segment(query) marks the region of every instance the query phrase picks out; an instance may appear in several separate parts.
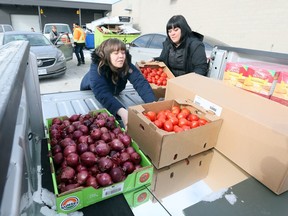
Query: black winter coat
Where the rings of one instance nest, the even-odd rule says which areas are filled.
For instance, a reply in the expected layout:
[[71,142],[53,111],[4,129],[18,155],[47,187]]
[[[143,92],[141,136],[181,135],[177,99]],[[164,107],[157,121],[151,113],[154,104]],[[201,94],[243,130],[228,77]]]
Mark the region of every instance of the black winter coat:
[[[184,70],[183,74],[179,74],[178,76],[193,72],[197,73],[198,74],[206,76],[207,75],[208,67],[207,59],[205,51],[205,47],[202,41],[203,41],[204,36],[198,33],[194,32],[191,35],[183,41],[179,47],[179,48],[183,48],[184,52],[183,57],[184,55]],[[173,66],[169,64],[169,50],[171,49],[175,49],[175,48],[174,44],[170,41],[168,37],[167,38],[163,43],[163,49],[159,57],[158,58],[154,58],[155,61],[161,61],[165,63],[172,72],[174,71],[170,68],[173,68]]]

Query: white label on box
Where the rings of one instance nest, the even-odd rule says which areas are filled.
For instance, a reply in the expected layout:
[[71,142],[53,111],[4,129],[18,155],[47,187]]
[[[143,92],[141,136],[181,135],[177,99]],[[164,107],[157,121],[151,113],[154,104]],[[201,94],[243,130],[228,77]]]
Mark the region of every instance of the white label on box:
[[218,116],[220,116],[222,111],[222,107],[219,106],[201,97],[197,95],[196,95],[193,102],[198,105],[209,111],[213,112],[214,113]]
[[102,198],[103,198],[119,193],[123,192],[124,184],[125,183],[121,183],[119,184],[113,185],[109,187],[104,188],[103,191]]
[[47,74],[47,69],[38,69],[38,74],[41,75]]

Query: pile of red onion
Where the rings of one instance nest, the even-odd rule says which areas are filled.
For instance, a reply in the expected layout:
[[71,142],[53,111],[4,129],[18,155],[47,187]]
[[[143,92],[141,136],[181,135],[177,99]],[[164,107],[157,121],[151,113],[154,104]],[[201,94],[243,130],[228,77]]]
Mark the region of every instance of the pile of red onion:
[[82,186],[83,187],[91,186],[95,188],[104,187],[125,180],[127,175],[140,168],[141,157],[131,145],[131,137],[123,131],[116,123],[114,116],[110,116],[104,112],[97,112],[94,114],[75,114],[68,118],[63,119],[57,118],[52,118],[52,125],[49,127],[51,151],[54,164],[58,187],[60,193]]

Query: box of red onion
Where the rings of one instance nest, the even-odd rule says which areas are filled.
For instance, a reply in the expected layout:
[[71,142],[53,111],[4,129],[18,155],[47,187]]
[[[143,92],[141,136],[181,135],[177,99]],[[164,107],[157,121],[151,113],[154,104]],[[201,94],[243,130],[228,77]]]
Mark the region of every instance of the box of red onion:
[[122,193],[130,192],[152,184],[153,167],[151,163],[139,148],[137,144],[120,126],[114,116],[109,113],[106,109],[101,109],[85,114],[75,114],[71,116],[64,116],[47,119],[47,131],[49,158],[52,176],[54,191],[56,198],[56,211],[67,214]]

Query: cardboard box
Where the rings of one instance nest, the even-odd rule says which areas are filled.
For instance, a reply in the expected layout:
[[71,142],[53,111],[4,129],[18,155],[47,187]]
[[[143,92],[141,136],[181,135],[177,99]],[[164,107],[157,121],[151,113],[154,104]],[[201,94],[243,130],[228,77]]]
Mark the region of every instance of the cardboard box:
[[[178,99],[176,100],[169,100],[151,103],[129,107],[128,112],[128,117],[129,121],[128,126],[128,133],[138,144],[140,148],[151,160],[154,166],[158,169],[169,165],[212,148],[215,146],[222,122],[222,119],[215,115],[208,112],[190,101]],[[168,132],[158,128],[157,126],[144,116],[143,112],[152,111],[158,112],[166,109],[170,109],[174,105],[181,105],[189,108],[192,113],[203,114],[199,115],[210,121],[208,124],[202,126],[178,133],[172,132]]]
[[196,94],[222,107],[223,108],[221,116],[223,122],[215,148],[248,173],[261,182],[278,195],[288,190],[288,180],[287,176],[288,170],[288,107],[284,106],[243,90],[226,85],[221,81],[205,77],[193,73],[175,78],[168,82],[165,100],[170,100],[176,98],[180,95],[185,98],[189,98],[193,100]]
[[[163,70],[167,75],[167,80],[176,77],[173,74],[165,64],[166,63],[160,62],[138,62],[137,61],[136,66],[139,70],[144,67],[157,68],[161,67]],[[150,83],[151,88],[152,88],[155,95],[157,99],[161,98],[165,98],[165,96],[166,86],[159,86],[153,83]]]
[[[51,147],[50,143],[49,134],[47,134],[48,140],[48,144],[49,158],[51,170],[52,178],[53,185],[56,198],[56,209],[58,213],[65,213],[67,214],[73,212],[82,208],[101,201],[122,193],[129,192],[142,187],[151,185],[153,173],[153,167],[150,161],[140,149],[136,142],[133,139],[131,144],[134,149],[141,155],[141,164],[142,168],[136,170],[132,173],[128,175],[124,181],[117,183],[111,185],[106,187],[101,187],[97,189],[90,187],[84,187],[82,186],[66,192],[61,193],[59,192],[56,177],[56,172],[52,157]],[[52,124],[52,118],[47,119],[47,128],[49,129]],[[106,109],[102,109],[91,112],[92,116],[94,112],[105,112],[111,115]],[[67,116],[60,116],[61,119],[67,118]],[[116,121],[117,125],[119,123]]]
[[157,197],[158,200],[175,193],[193,184],[198,181],[203,179],[207,176],[210,164],[212,160],[213,154],[213,150],[210,149],[206,151],[177,162],[169,166],[159,169],[154,169],[153,181],[151,186],[153,194]]

